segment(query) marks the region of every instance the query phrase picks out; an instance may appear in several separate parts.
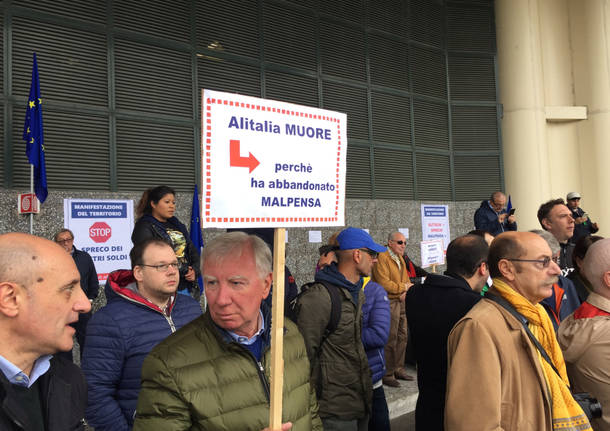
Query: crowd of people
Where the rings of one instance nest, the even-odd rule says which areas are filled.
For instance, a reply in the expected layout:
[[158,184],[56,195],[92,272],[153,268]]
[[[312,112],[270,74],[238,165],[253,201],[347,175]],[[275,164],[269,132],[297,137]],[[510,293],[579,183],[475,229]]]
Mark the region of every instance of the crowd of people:
[[[416,430],[610,430],[610,240],[592,235],[599,229],[580,207],[580,193],[542,203],[537,214],[542,230],[518,232],[516,216],[502,192],[495,192],[475,211],[473,231],[453,239],[447,247],[445,274],[427,273],[406,255],[407,238],[400,232],[388,232],[386,245],[377,243],[365,229],[348,227],[337,232],[320,249],[313,280],[297,290],[288,272],[283,339],[284,364],[282,430],[391,430],[384,387],[401,387],[401,381],[415,380],[404,366],[410,351],[416,364],[419,393],[416,408]],[[37,431],[94,430],[269,430],[271,343],[272,249],[264,231],[221,233],[205,245],[201,257],[190,241],[186,228],[175,216],[175,192],[162,185],[146,191],[138,206],[138,218],[132,235],[131,268],[110,273],[104,289],[107,304],[91,316],[91,304],[99,288],[91,257],[74,247],[74,234],[62,228],[51,241],[22,233],[0,234],[0,333],[5,337],[0,349],[0,429]],[[200,308],[197,276],[203,276],[207,309]],[[80,367],[72,362],[73,336],[80,346]]]

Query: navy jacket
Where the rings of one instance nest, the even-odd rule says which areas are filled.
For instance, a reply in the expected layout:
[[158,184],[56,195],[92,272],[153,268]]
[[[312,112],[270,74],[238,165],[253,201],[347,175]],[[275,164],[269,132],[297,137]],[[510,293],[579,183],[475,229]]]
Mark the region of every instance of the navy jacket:
[[388,340],[390,327],[390,314],[389,301],[387,293],[383,287],[377,283],[368,280],[364,287],[365,301],[362,307],[362,339],[372,376],[372,382],[375,383],[383,378],[386,369],[385,364],[384,347]]
[[517,231],[517,223],[508,223],[508,216],[502,224],[498,221],[498,215],[507,213],[506,209],[503,209],[497,214],[490,205],[488,200],[482,201],[480,206],[474,214],[474,222],[475,228],[489,232],[491,235],[496,236],[505,231]]
[[555,331],[557,331],[560,323],[562,321],[576,310],[582,303],[573,281],[566,277],[560,276],[558,282],[553,285],[553,291],[551,296],[542,300],[541,303],[546,310],[554,326]]
[[170,316],[165,316],[159,308],[146,300],[137,293],[132,271],[126,270],[117,270],[109,275],[105,289],[108,304],[94,314],[90,321],[87,329],[86,344],[82,361],[82,368],[89,386],[89,401],[86,413],[87,422],[98,431],[120,431],[132,429],[140,385],[141,370],[144,359],[154,346],[181,327],[202,314],[200,304],[189,296],[177,294],[171,307]]
[[79,250],[74,246],[72,255],[80,275],[81,279],[81,287],[89,299],[94,300],[97,296],[99,288],[98,276],[92,258],[87,252]]
[[[41,406],[43,411],[45,430],[50,431],[84,431],[84,416],[87,403],[87,388],[83,374],[77,365],[60,357],[52,357],[49,370],[39,378]],[[28,431],[33,429],[26,412],[17,402],[13,390],[13,386],[5,377],[0,371],[0,431]]]
[[[442,431],[443,429],[447,368],[447,342],[449,334],[453,327],[481,298],[480,293],[473,291],[464,279],[456,275],[445,275],[429,274],[423,284],[414,285],[406,294],[406,314],[415,354],[417,366],[419,394],[416,406],[416,431]],[[464,394],[464,396],[475,396],[472,394]]]

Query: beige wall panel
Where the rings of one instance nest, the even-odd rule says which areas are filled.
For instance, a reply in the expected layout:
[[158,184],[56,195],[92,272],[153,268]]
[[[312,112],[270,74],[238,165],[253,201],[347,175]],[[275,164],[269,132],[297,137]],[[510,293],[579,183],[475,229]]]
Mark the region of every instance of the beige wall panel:
[[579,192],[583,195],[582,206],[600,226],[600,235],[610,236],[610,70],[610,3],[606,0],[569,0],[570,30],[573,58],[575,104],[588,106],[588,119],[578,123],[579,151],[580,160],[579,169],[581,188]]

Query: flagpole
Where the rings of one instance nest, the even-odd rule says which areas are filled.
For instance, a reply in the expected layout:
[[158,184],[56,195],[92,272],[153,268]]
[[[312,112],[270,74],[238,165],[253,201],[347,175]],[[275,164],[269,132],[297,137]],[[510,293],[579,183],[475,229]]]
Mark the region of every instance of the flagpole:
[[[33,209],[35,203],[34,200],[34,167],[31,163],[30,166],[30,183],[31,203],[30,208]],[[33,234],[33,223],[34,215],[32,211],[30,214],[30,234],[34,235]]]

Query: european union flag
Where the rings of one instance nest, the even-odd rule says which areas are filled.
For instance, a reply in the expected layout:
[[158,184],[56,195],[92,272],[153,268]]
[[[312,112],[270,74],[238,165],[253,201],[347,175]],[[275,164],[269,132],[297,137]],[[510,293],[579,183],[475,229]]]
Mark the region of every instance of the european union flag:
[[[190,229],[190,238],[192,242],[197,249],[200,254],[202,249],[204,245],[203,243],[201,227],[200,218],[199,202],[198,193],[198,188],[196,184],[195,185],[192,206],[192,211]],[[198,282],[201,294],[203,291],[203,281],[201,275],[198,278]]]
[[509,195],[507,207],[507,212],[509,213],[512,208],[511,197],[510,195]]
[[30,163],[34,168],[34,190],[38,199],[42,204],[46,199],[48,194],[47,185],[43,133],[43,126],[39,79],[36,55],[34,52],[33,57],[32,78],[30,92],[26,111],[23,138],[26,142],[26,154]]

